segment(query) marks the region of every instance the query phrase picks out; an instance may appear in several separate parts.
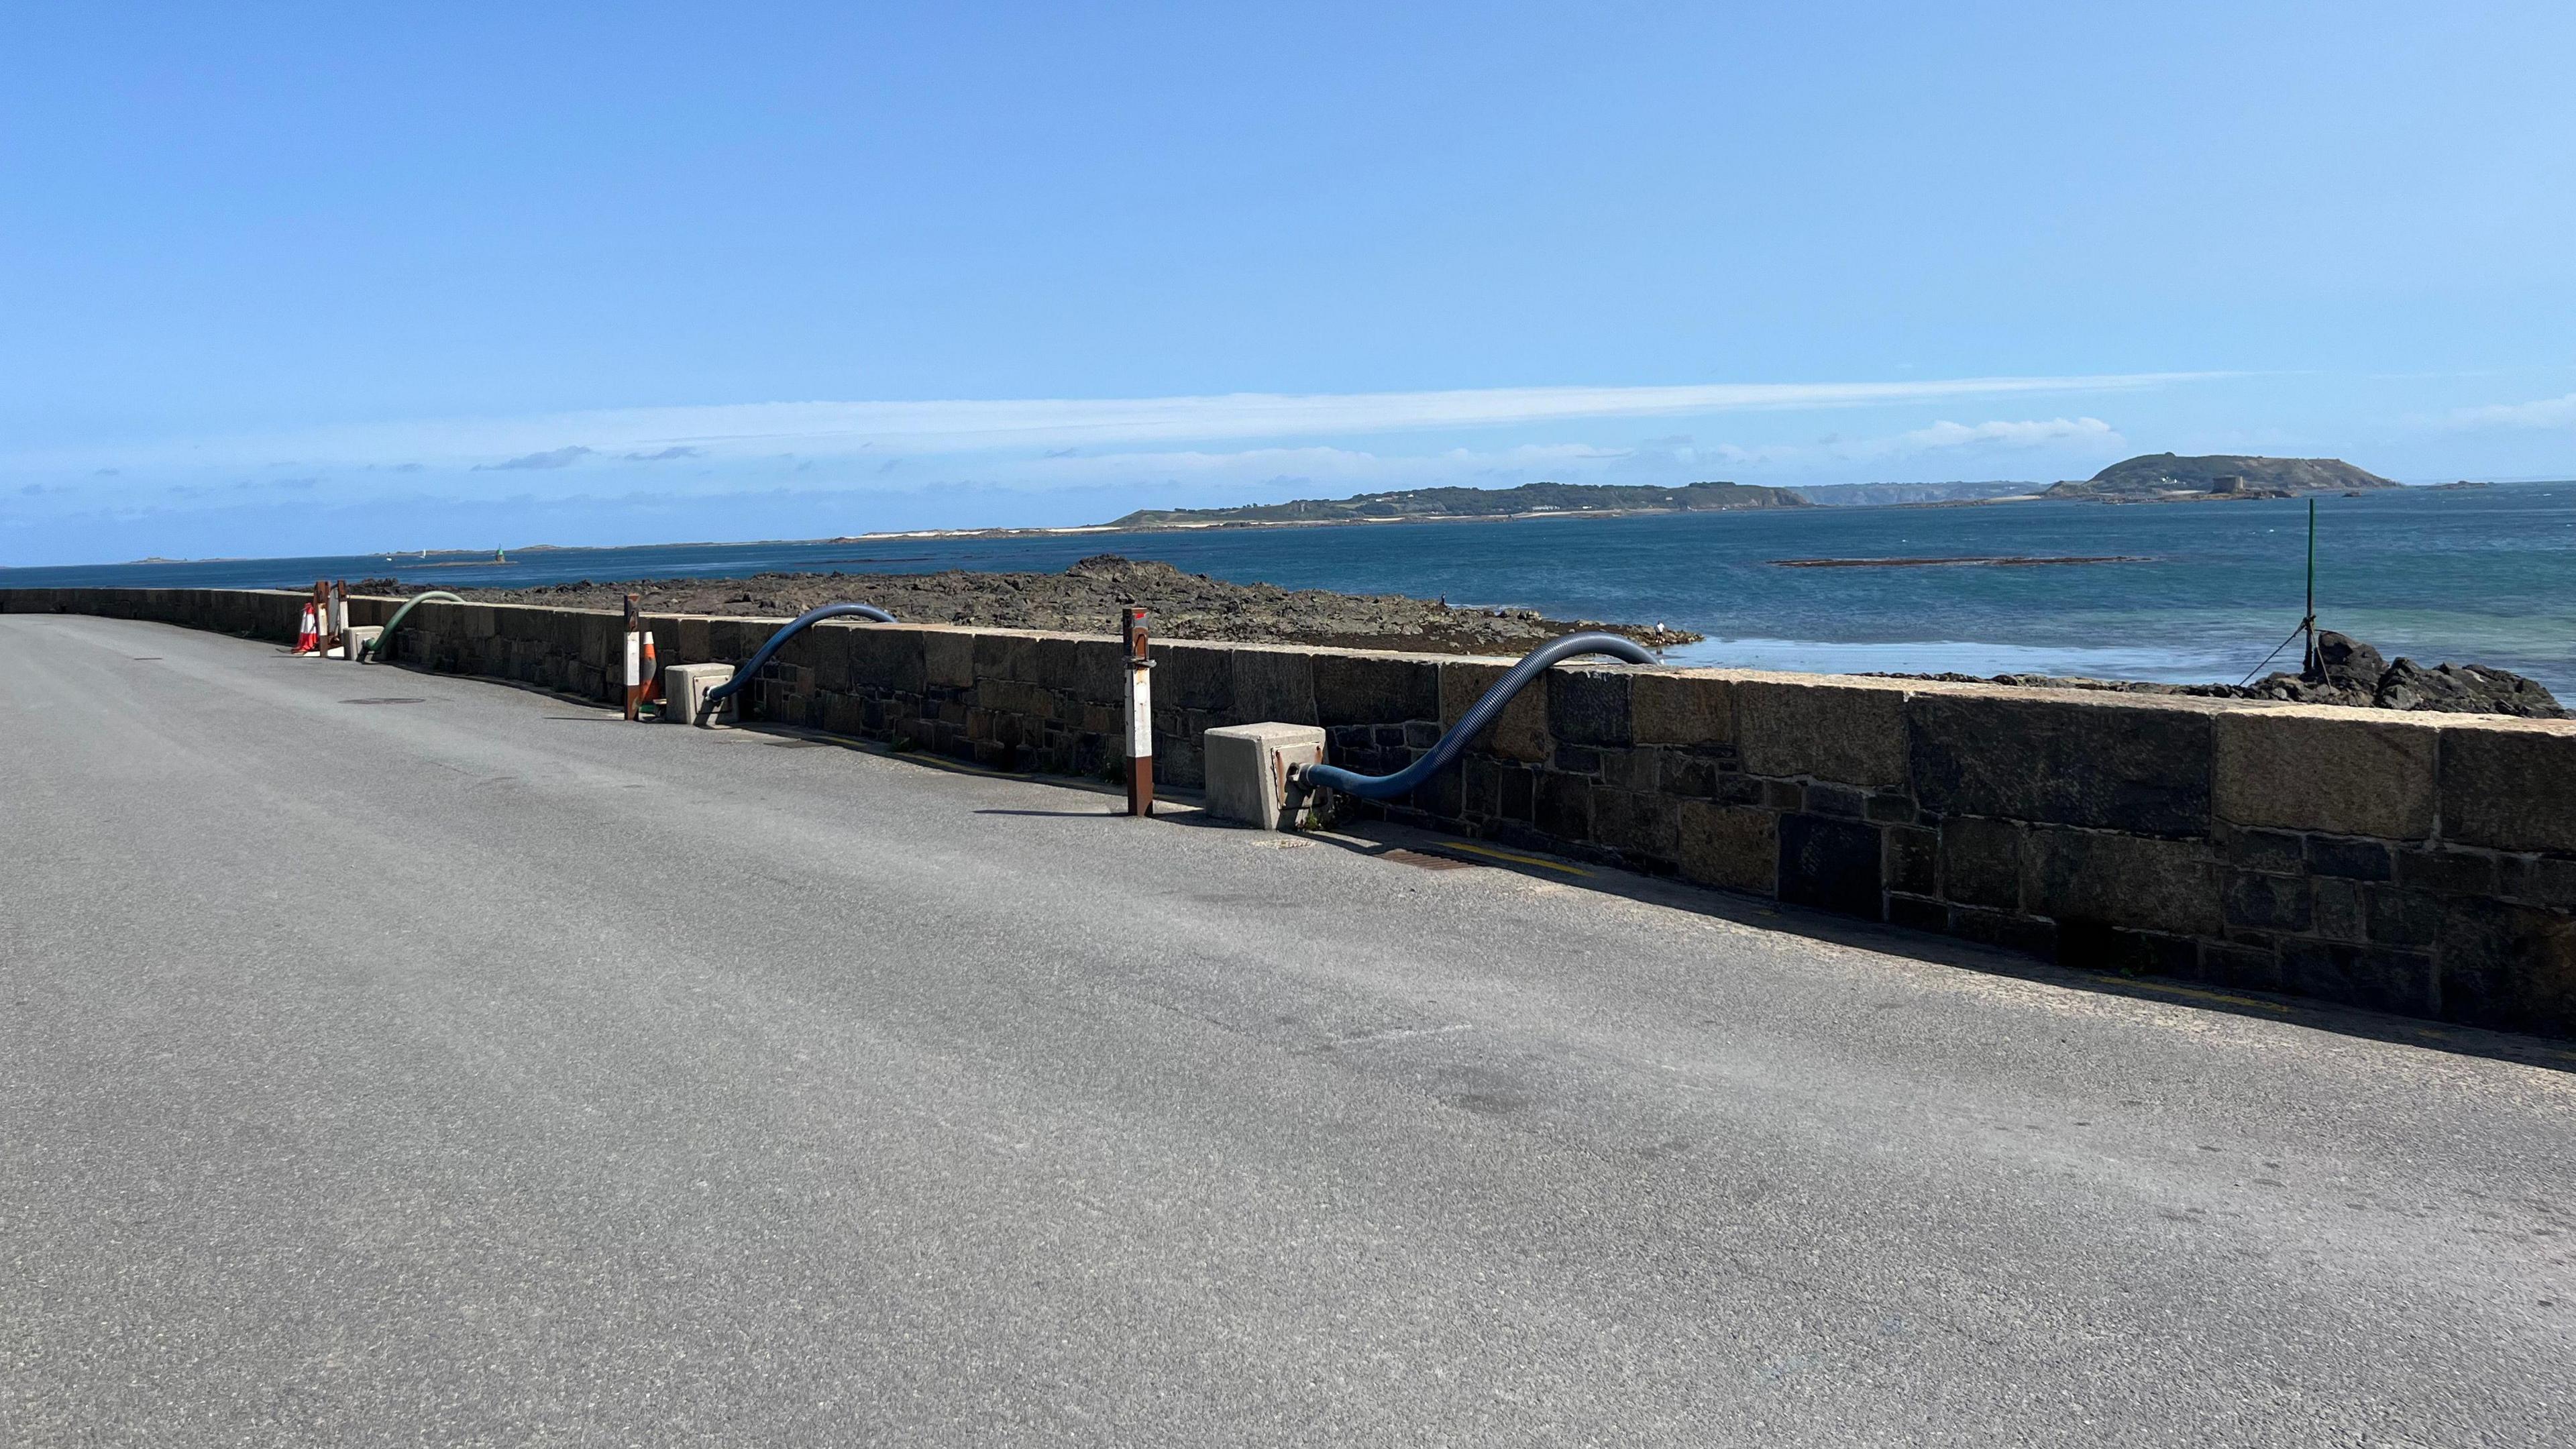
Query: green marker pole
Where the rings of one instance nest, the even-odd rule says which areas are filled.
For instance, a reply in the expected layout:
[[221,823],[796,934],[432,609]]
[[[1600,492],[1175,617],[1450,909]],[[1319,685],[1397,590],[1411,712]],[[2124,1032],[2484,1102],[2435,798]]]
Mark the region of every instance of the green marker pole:
[[2318,671],[2318,659],[2315,640],[2314,588],[2316,551],[2316,500],[2312,496],[2308,501],[2308,529],[2307,552],[2306,604],[2302,627],[2307,637],[2303,674],[2315,675]]

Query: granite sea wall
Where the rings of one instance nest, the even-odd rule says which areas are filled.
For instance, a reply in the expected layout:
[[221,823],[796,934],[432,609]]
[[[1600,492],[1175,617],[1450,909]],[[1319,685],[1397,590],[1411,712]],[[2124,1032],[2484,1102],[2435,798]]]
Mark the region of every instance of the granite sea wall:
[[[2576,723],[1656,666],[1561,666],[1519,697],[1458,768],[1403,802],[1354,808],[1443,830],[2026,951],[2072,964],[2306,995],[2420,1017],[2576,1037]],[[905,745],[1007,769],[1100,776],[1121,769],[1121,645],[1105,636],[832,621],[789,641],[748,693],[748,715]],[[1370,772],[1399,767],[1429,745],[1505,670],[1505,660],[1176,641],[1154,644],[1157,779],[1181,790],[1200,784],[1199,734],[1211,726],[1271,720],[1324,726],[1333,762]],[[612,699],[623,621],[613,613],[498,604],[421,604],[392,643],[397,662]],[[253,590],[0,590],[0,608],[131,616],[276,639],[291,639],[303,595]],[[781,621],[648,614],[663,663],[745,660]],[[354,599],[353,623],[382,623],[399,600]]]

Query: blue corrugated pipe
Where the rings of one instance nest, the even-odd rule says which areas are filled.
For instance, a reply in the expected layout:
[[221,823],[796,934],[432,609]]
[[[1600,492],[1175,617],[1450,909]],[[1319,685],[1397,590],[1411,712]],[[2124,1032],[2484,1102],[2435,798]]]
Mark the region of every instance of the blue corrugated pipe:
[[1398,798],[1413,791],[1451,763],[1489,725],[1520,690],[1560,660],[1584,654],[1608,654],[1630,663],[1647,664],[1658,662],[1645,648],[1623,637],[1598,631],[1557,638],[1526,655],[1489,689],[1431,749],[1400,772],[1379,776],[1365,776],[1337,766],[1323,765],[1300,767],[1292,773],[1293,782],[1307,788],[1328,788],[1364,798],[1382,800]]
[[836,603],[807,611],[772,635],[749,660],[744,663],[727,682],[710,691],[705,699],[710,706],[739,691],[789,638],[816,622],[833,617],[854,615],[885,623],[897,622],[892,615],[871,605],[855,603]]

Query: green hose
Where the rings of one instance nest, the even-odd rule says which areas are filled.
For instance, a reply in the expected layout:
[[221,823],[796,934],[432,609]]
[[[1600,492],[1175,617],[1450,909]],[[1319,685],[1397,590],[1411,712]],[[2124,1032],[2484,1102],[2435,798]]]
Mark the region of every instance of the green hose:
[[467,601],[448,591],[430,590],[410,597],[383,626],[377,640],[366,646],[364,653],[382,653],[389,647],[396,628],[413,607],[425,601],[439,601],[463,604]]

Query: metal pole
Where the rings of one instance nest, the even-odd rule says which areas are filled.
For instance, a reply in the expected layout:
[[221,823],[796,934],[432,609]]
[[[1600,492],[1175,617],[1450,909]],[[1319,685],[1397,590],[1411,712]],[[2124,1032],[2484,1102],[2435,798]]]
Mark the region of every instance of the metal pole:
[[624,597],[624,619],[625,625],[623,718],[631,723],[640,719],[642,651],[638,595],[628,592]]
[[1149,655],[1145,609],[1130,606],[1122,611],[1121,628],[1127,655],[1127,787],[1128,815],[1151,816],[1153,801],[1153,730],[1149,679],[1153,663]]
[[2318,676],[2320,663],[2316,648],[2314,592],[2316,545],[2316,500],[2312,496],[2308,501],[2308,528],[2306,578],[2306,603],[2302,627],[2306,636],[2303,676]]

